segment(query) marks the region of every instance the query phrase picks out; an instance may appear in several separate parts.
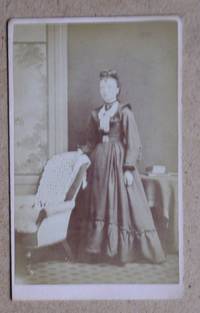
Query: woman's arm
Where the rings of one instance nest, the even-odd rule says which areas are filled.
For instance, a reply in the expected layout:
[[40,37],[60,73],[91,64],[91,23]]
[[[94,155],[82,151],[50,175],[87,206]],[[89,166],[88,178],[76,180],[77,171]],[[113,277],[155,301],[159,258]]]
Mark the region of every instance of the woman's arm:
[[91,114],[89,118],[89,119],[87,127],[86,138],[87,138],[86,145],[80,146],[77,148],[81,149],[82,152],[86,154],[90,154],[92,152],[96,145],[98,140],[98,131],[97,124],[94,118],[93,114]]
[[135,120],[133,112],[130,107],[125,107],[123,110],[122,120],[123,126],[124,137],[125,145],[125,151],[124,166],[124,170],[134,170],[136,165],[137,161],[141,159],[141,150],[142,148],[140,139],[137,126]]

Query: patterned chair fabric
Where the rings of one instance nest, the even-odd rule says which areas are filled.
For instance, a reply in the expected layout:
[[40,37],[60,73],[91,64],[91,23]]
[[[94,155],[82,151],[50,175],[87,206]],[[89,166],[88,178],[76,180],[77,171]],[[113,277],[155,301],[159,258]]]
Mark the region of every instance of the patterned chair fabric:
[[[36,195],[16,196],[15,203],[15,230],[19,233],[37,233],[41,235],[41,228],[48,228],[48,218],[50,222],[50,224],[59,217],[61,213],[67,213],[68,219],[66,222],[68,224],[71,212],[75,205],[76,196],[81,185],[84,187],[86,183],[86,171],[90,163],[89,158],[85,155],[78,152],[67,152],[56,155],[48,161],[44,169],[38,188]],[[45,210],[47,218],[39,225],[35,224],[42,209]]]

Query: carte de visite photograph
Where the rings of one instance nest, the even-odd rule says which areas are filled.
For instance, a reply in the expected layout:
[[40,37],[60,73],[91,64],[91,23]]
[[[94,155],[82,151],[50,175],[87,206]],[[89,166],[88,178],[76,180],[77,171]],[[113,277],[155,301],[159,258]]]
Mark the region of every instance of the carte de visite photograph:
[[[181,22],[177,16],[159,17],[74,18],[46,19],[11,19],[8,29],[9,41],[9,108],[11,245],[12,271],[12,299],[66,299],[171,298],[180,296],[182,291],[183,261],[182,233],[183,229],[182,183],[181,107]],[[84,295],[81,290],[84,284]]]

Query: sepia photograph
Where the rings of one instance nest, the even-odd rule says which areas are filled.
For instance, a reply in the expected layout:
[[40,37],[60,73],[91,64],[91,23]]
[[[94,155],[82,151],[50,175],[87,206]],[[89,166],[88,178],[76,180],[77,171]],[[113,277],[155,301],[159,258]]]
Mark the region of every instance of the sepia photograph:
[[9,24],[9,84],[10,196],[12,275],[12,299],[123,299],[176,298],[182,295],[183,261],[182,231],[183,231],[181,118],[181,22],[176,16],[162,17],[65,18],[51,19],[12,19]]

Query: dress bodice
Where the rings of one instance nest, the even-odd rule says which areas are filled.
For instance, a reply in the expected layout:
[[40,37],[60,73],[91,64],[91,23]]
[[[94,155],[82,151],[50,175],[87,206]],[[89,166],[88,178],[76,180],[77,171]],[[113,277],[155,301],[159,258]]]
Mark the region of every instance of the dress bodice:
[[99,136],[99,140],[102,141],[103,136],[105,136],[106,135],[108,139],[108,142],[122,141],[123,140],[123,136],[122,125],[120,115],[118,111],[110,120],[110,128],[109,132],[105,132],[99,129],[99,126],[98,128]]
[[[102,107],[92,110],[89,120],[87,132],[87,142],[85,146],[81,147],[82,151],[90,155],[95,149],[98,146],[105,143],[122,143],[119,145],[123,147],[125,153],[124,160],[124,166],[131,168],[135,167],[137,160],[141,159],[141,143],[138,131],[133,112],[129,104],[124,105],[120,103],[118,110],[110,119],[109,131],[106,132],[100,129],[100,122],[98,114]],[[109,144],[105,145],[109,148]]]

